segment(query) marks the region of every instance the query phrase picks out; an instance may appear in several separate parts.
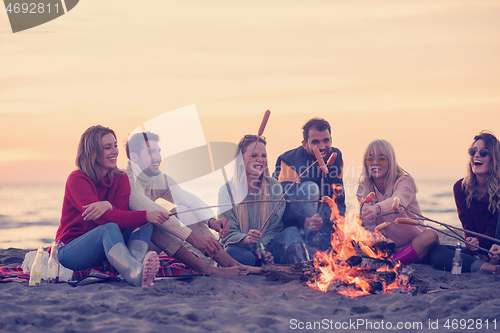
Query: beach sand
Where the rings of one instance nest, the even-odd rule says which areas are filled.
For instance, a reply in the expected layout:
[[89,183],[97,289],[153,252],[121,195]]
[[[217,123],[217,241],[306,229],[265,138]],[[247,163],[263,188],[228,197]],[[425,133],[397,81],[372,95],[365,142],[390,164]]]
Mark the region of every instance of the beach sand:
[[[253,275],[230,278],[214,276],[183,279],[159,278],[151,288],[135,288],[124,282],[104,282],[74,287],[65,283],[56,284],[42,282],[41,287],[28,287],[27,283],[9,282],[0,284],[0,331],[9,332],[264,332],[321,331],[366,332],[370,331],[441,332],[458,332],[462,331],[493,332],[500,330],[500,277],[481,272],[456,275],[435,270],[430,265],[412,264],[415,276],[429,284],[429,292],[413,296],[406,294],[381,294],[350,298],[331,292],[326,293],[311,289],[297,281],[288,282],[266,281],[264,276]],[[20,266],[27,251],[16,249],[0,250],[0,266]],[[469,330],[460,328],[460,321],[468,326]],[[404,327],[400,330],[396,329],[398,324]],[[447,320],[450,328],[445,327]]]

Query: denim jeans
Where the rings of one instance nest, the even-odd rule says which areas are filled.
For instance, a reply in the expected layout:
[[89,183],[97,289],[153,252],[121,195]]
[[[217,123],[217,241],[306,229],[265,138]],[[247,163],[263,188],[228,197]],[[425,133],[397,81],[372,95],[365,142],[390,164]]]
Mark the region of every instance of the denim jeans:
[[[452,263],[453,258],[455,254],[455,247],[448,245],[436,245],[430,252],[430,262],[436,269],[441,270],[451,271]],[[461,252],[462,262],[463,260],[462,268],[462,272],[475,272],[479,270],[484,261],[475,257],[467,248],[463,248]]]
[[500,213],[499,216],[496,228],[495,237],[496,239],[500,239]]
[[126,229],[122,232],[117,224],[111,222],[97,227],[78,237],[59,249],[59,261],[65,267],[76,271],[83,270],[101,263],[107,259],[107,254],[112,247],[118,243],[126,243],[131,240],[137,239],[149,243],[153,228],[153,224],[133,232],[134,228]]
[[[323,221],[323,226],[318,232],[314,232],[309,228],[302,226],[300,229],[301,236],[308,250],[312,253],[312,249],[315,248],[324,251],[331,248],[331,235],[333,231],[333,224],[330,220],[331,210],[329,206],[325,203],[321,203],[320,210],[320,216]],[[318,186],[315,182],[307,181],[300,184],[293,184],[291,190],[286,194],[286,199],[291,200],[318,200],[320,195],[320,191]],[[299,203],[293,202],[288,204],[285,218],[289,218],[290,214],[295,214],[298,212],[310,218],[318,212],[318,202],[301,202]]]
[[[302,243],[302,239],[298,228],[294,227],[290,227],[285,229],[268,244],[266,251],[271,252],[274,258],[274,262],[280,264],[288,264],[287,260],[286,251],[289,246],[294,243]],[[255,244],[249,247],[245,247],[233,245],[226,248],[226,251],[229,255],[242,264],[250,266],[256,266],[259,262],[256,254],[257,244]]]

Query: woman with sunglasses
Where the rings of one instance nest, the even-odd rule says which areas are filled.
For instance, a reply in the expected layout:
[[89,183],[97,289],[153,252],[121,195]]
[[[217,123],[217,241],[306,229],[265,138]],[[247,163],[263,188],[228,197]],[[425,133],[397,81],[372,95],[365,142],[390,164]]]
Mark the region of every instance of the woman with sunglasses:
[[[463,178],[456,182],[453,189],[458,215],[464,229],[483,234],[494,238],[499,216],[500,204],[500,144],[498,139],[491,133],[483,130],[479,135],[475,136],[472,145],[468,150],[469,158],[466,177]],[[471,243],[487,249],[488,249],[495,243],[487,239],[466,234],[466,240]],[[470,245],[466,244],[467,248],[476,253],[477,249]]]
[[[375,140],[369,144],[364,155],[363,173],[360,178],[357,193],[358,200],[362,203],[369,193],[374,192],[375,196],[369,203],[365,203],[360,217],[366,229],[373,230],[378,225],[384,222],[394,222],[398,217],[412,218],[416,216],[406,210],[399,209],[396,213],[392,209],[394,197],[398,197],[402,205],[417,213],[421,212],[416,196],[417,189],[413,178],[397,164],[394,150],[391,144],[384,140]],[[430,249],[439,243],[439,237],[435,231],[419,226],[399,224],[392,224],[380,232],[395,243],[396,252],[393,258],[407,264],[422,261]]]
[[[491,132],[483,131],[474,137],[472,144],[468,151],[469,158],[466,176],[456,182],[453,188],[458,215],[464,229],[495,238],[495,233],[499,219],[500,201],[500,142]],[[490,260],[486,251],[480,251],[474,246],[466,244],[466,249],[462,250],[463,272],[474,272],[480,270],[484,270],[494,274],[500,274],[500,266],[498,266],[498,256],[494,254]],[[431,256],[432,264],[439,269],[451,270],[451,262],[454,255],[454,247],[441,245],[432,250]],[[490,240],[465,233],[466,241],[486,249],[492,248],[493,253],[499,248]]]
[[[270,176],[267,161],[266,143],[265,138],[252,135],[247,135],[239,141],[236,155],[233,178],[219,189],[219,205],[227,205],[219,209],[219,218],[228,218],[230,225],[228,233],[222,240],[228,254],[241,263],[250,266],[258,266],[262,264],[275,262],[283,264],[301,262],[307,260],[307,254],[298,228],[292,227],[283,230],[282,216],[285,208],[285,202],[275,202],[282,198],[282,188],[279,182]],[[251,203],[243,203],[246,201],[259,201]],[[228,204],[235,205],[233,209]]]
[[148,286],[152,284],[159,267],[158,255],[154,252],[147,252],[152,232],[152,225],[133,231],[148,222],[160,224],[168,220],[168,215],[160,211],[149,212],[143,211],[129,212],[130,185],[127,175],[117,168],[118,147],[114,130],[99,125],[88,128],[82,135],[79,143],[76,161],[77,169],[70,174],[66,183],[60,226],[57,231],[55,240],[59,243],[59,260],[62,265],[75,271],[83,270],[101,263],[107,259],[126,281],[135,286]]

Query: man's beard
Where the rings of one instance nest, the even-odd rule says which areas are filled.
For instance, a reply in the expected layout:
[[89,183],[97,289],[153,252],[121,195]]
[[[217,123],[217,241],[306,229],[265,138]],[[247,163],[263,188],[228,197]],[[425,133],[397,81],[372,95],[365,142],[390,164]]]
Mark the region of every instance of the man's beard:
[[143,173],[150,177],[153,177],[158,175],[161,174],[161,170],[159,168],[158,171],[154,171],[149,167],[148,167],[143,170]]
[[[332,153],[332,149],[330,149],[332,148],[326,149],[325,148],[326,152],[325,156],[323,156],[323,160],[324,160],[326,164],[326,162],[331,154]],[[309,152],[308,150],[308,155],[309,155],[311,159],[316,160],[316,157],[312,149]]]

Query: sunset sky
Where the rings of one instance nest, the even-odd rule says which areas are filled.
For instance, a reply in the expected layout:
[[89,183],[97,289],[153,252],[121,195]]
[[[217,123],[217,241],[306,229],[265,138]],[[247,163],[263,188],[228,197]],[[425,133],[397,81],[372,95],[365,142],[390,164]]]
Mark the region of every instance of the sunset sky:
[[[13,34],[5,10],[0,12],[0,183],[33,182],[63,182],[73,169],[78,140],[88,126],[102,124],[116,130],[120,143],[138,126],[159,115],[189,105],[195,104],[207,142],[223,141],[236,142],[245,134],[256,133],[265,110],[270,109],[272,113],[264,135],[268,138],[269,164],[273,166],[278,155],[301,144],[301,126],[311,117],[323,117],[332,124],[334,145],[343,152],[345,166],[357,171],[365,148],[374,138],[386,139],[394,145],[400,165],[418,178],[460,178],[465,174],[466,151],[474,135],[486,128],[500,136],[500,1],[381,1],[178,1],[82,0],[73,10],[53,21],[26,31]],[[125,167],[126,157],[122,148],[119,165]]]

